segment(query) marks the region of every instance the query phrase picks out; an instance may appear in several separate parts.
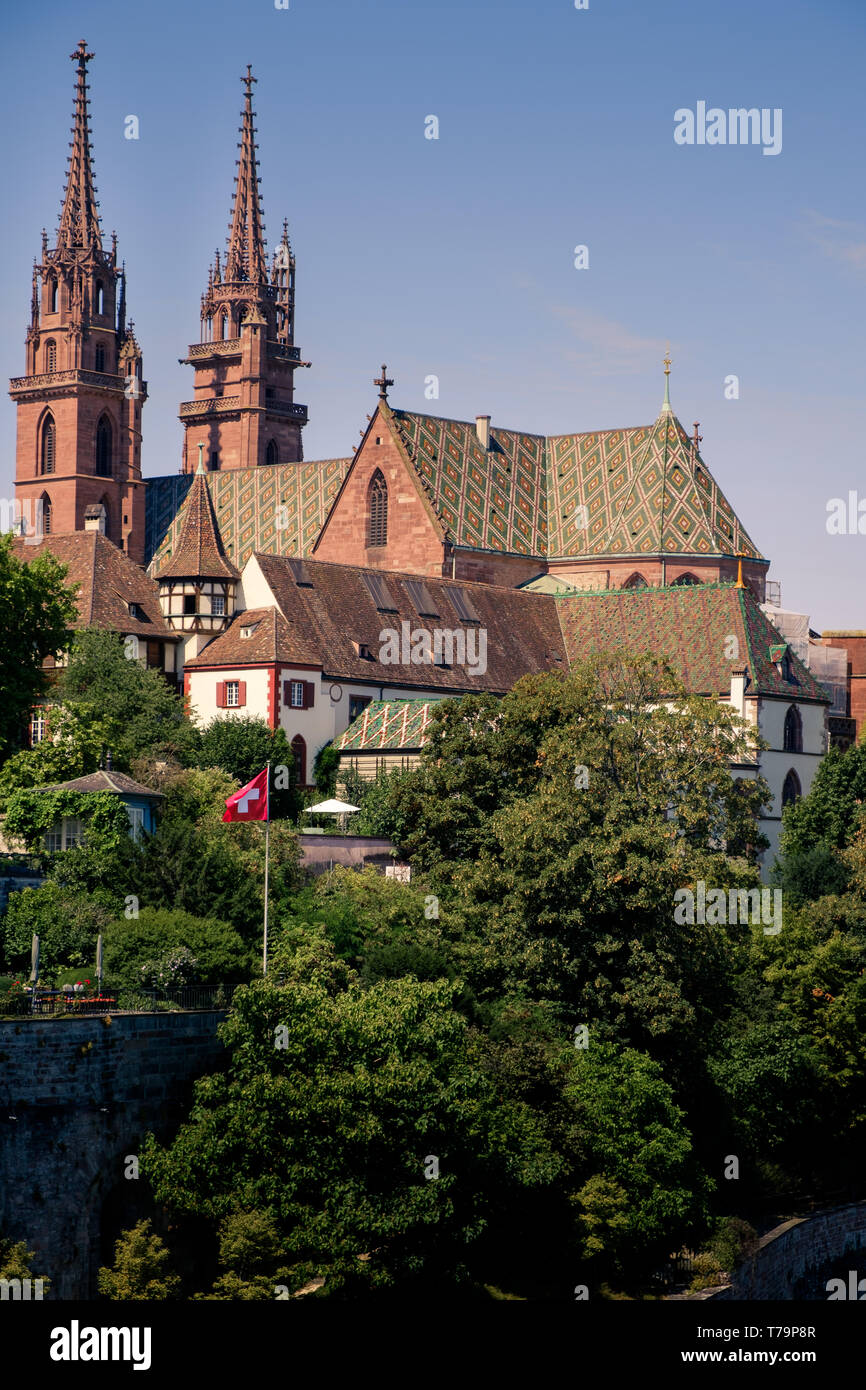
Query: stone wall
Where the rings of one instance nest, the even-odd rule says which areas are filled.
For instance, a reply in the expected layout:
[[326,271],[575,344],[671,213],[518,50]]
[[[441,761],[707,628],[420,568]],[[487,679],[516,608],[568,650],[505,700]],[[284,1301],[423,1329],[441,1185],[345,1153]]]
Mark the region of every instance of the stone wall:
[[796,1218],[779,1226],[762,1238],[753,1257],[736,1272],[730,1286],[716,1291],[704,1291],[702,1296],[725,1300],[778,1301],[819,1301],[827,1299],[826,1282],[830,1275],[839,1276],[841,1264],[858,1271],[858,1277],[866,1276],[866,1201],[835,1208],[806,1218]]
[[166,1138],[185,1117],[194,1078],[218,1069],[224,1052],[215,1032],[225,1014],[218,1012],[131,1014],[0,1023],[0,1234],[25,1242],[35,1251],[34,1274],[52,1279],[51,1298],[86,1298],[95,1296],[96,1271],[105,1258],[100,1248],[101,1215],[106,1200],[124,1181],[124,1156],[137,1153],[141,1137],[150,1130]]

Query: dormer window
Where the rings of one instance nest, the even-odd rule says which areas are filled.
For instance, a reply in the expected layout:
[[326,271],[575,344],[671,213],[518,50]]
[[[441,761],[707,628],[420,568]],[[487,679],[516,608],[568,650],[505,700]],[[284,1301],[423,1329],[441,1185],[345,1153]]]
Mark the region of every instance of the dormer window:
[[258,626],[258,623],[254,623],[241,626],[240,631],[240,637],[243,639],[248,639],[252,637]]
[[146,620],[144,612],[139,603],[135,602],[129,602],[127,606],[129,612],[129,616],[139,621],[144,621]]

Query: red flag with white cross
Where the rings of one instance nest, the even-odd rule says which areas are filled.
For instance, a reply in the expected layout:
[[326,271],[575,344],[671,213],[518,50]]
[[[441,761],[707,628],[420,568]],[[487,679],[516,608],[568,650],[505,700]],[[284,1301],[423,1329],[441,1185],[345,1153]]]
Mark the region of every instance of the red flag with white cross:
[[222,818],[223,822],[248,821],[269,821],[268,791],[269,769],[266,768],[248,783],[226,800],[226,810]]

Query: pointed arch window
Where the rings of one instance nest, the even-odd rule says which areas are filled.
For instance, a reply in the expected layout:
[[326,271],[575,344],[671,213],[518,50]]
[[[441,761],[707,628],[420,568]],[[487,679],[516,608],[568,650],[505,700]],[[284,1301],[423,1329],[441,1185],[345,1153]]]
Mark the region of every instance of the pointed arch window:
[[787,752],[803,752],[802,720],[799,709],[793,704],[786,712],[784,727],[783,750]]
[[40,471],[44,474],[50,474],[55,472],[56,464],[56,427],[53,418],[49,413],[43,424],[40,453]]
[[302,735],[296,735],[291,742],[291,746],[294,762],[297,786],[302,786],[306,784],[306,774],[307,754],[306,743]]
[[686,573],[679,576],[672,581],[672,586],[683,586],[698,585],[700,582],[696,576],[690,573]]
[[642,574],[635,572],[626,581],[622,587],[626,589],[640,589],[649,587],[648,583]]
[[112,434],[110,420],[104,415],[98,421],[96,439],[96,476],[107,477],[112,476]]
[[369,488],[367,545],[371,547],[376,546],[383,546],[387,544],[388,491],[386,480],[378,468],[373,475]]
[[57,368],[57,353],[55,340],[49,338],[45,345],[45,371],[49,373],[55,372]]
[[95,313],[98,315],[104,315],[104,287],[101,281],[97,281],[95,288]]
[[800,798],[802,794],[801,784],[797,773],[793,769],[788,772],[785,778],[782,791],[782,806],[783,808]]
[[228,318],[227,314],[223,313],[220,319],[220,337],[222,340],[226,340],[228,336]]
[[48,284],[48,312],[52,313],[56,313],[58,308],[58,280],[51,278]]
[[52,506],[50,498],[47,493],[43,493],[40,499],[42,515],[42,531],[43,535],[47,535],[51,534],[52,511]]
[[105,371],[105,350],[104,346],[100,344],[95,348],[95,370],[101,373]]
[[276,440],[272,439],[268,442],[266,453],[266,462],[269,466],[278,464],[279,460],[279,450]]

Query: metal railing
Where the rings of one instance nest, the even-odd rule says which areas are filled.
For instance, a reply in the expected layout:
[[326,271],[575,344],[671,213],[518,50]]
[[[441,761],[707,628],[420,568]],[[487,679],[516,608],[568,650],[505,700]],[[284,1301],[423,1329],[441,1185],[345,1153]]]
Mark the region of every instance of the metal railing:
[[195,985],[129,990],[104,990],[99,994],[78,993],[62,990],[37,990],[35,1001],[30,990],[16,990],[0,996],[0,1017],[40,1017],[65,1016],[70,1017],[118,1012],[138,1012],[161,1011],[165,1008],[189,1011],[229,1008],[237,984]]

